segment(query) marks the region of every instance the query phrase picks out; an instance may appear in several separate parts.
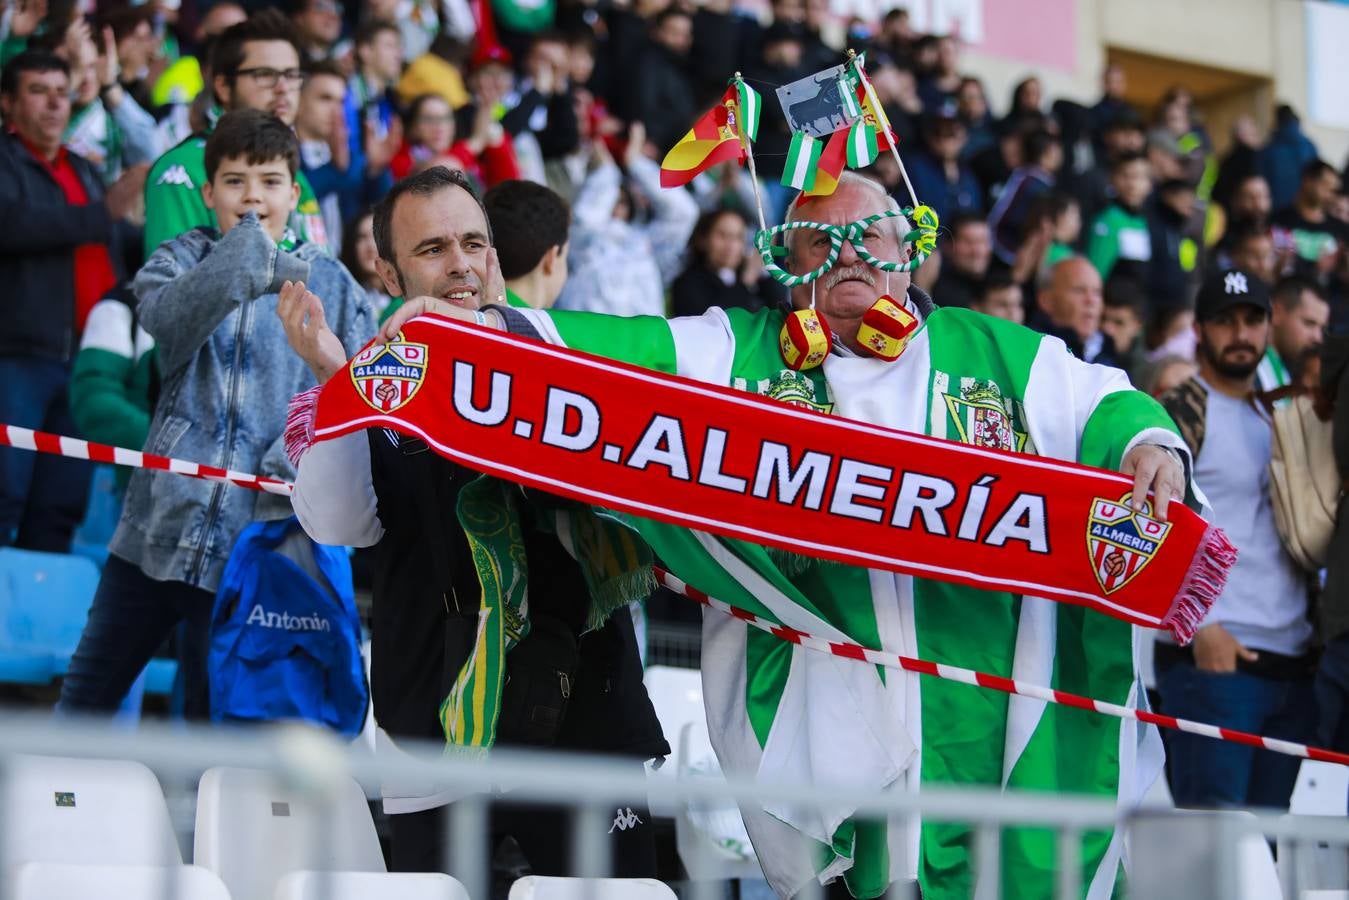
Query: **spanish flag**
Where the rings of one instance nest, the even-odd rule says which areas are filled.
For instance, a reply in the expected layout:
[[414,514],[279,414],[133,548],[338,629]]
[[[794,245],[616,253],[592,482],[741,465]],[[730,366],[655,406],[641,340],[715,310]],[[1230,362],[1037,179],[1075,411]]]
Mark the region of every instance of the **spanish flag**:
[[860,103],[862,117],[866,124],[876,131],[877,139],[877,151],[884,151],[890,148],[889,137],[893,132],[883,107],[874,109],[867,96],[866,86],[865,82],[858,85],[856,90],[857,98]]
[[739,100],[736,88],[733,84],[726,92],[719,104],[700,118],[686,135],[670,149],[661,164],[660,180],[662,187],[670,188],[686,184],[698,174],[719,163],[729,160],[744,160],[745,152],[741,140],[737,114]]

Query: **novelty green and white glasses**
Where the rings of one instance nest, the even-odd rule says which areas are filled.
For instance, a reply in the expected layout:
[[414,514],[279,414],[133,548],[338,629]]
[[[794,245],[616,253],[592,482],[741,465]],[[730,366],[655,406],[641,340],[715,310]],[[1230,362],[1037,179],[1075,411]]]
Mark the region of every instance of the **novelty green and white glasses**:
[[[920,206],[899,211],[888,210],[843,226],[815,222],[795,221],[757,232],[754,245],[763,259],[765,271],[776,281],[788,287],[812,283],[830,271],[836,263],[845,241],[851,244],[861,260],[876,269],[887,272],[909,272],[921,265],[931,254],[935,248],[938,217],[930,207]],[[912,244],[909,260],[902,262],[881,260],[872,254],[866,243],[869,229],[877,222],[892,218],[906,218],[915,226],[901,238],[900,244]],[[790,273],[780,267],[776,261],[789,253],[784,243],[792,239],[789,233],[803,230],[814,234],[814,240],[828,243],[827,258],[818,268],[799,275]],[[775,245],[774,240],[781,237],[784,244]]]

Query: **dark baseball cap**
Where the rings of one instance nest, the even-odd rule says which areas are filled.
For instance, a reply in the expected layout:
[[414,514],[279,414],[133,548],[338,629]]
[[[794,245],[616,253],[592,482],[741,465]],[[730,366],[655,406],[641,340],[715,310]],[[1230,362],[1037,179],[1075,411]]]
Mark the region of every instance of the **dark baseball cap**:
[[1225,269],[1205,280],[1198,293],[1196,303],[1196,318],[1201,321],[1210,319],[1229,308],[1243,305],[1256,307],[1267,314],[1271,312],[1270,290],[1262,279],[1237,269]]

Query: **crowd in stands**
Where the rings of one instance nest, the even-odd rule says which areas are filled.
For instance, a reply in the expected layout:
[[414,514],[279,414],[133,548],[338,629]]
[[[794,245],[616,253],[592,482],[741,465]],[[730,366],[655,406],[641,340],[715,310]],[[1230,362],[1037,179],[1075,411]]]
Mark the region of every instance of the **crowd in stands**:
[[[874,21],[837,19],[826,0],[779,0],[751,15],[726,0],[490,0],[290,0],[279,7],[254,0],[155,0],[145,3],[8,0],[0,19],[0,286],[8,305],[0,330],[0,422],[284,478],[294,473],[281,448],[287,399],[313,382],[287,348],[274,314],[251,314],[243,300],[280,294],[305,281],[350,355],[402,299],[374,207],[400,180],[438,165],[460,172],[482,192],[523,180],[546,186],[571,206],[560,240],[515,265],[502,253],[503,278],[520,302],[629,315],[699,315],[711,305],[755,309],[785,302],[751,245],[762,201],[769,226],[783,221],[791,194],[780,182],[791,136],[773,89],[844,61],[846,49],[866,50],[869,75],[893,129],[915,199],[889,153],[866,169],[906,208],[921,200],[941,216],[938,250],[914,275],[938,306],[967,307],[1060,337],[1078,357],[1124,369],[1136,385],[1158,397],[1191,381],[1205,351],[1195,329],[1198,288],[1214,273],[1237,269],[1267,284],[1272,332],[1257,384],[1262,390],[1317,380],[1322,340],[1349,324],[1349,198],[1338,162],[1323,159],[1289,106],[1278,106],[1267,134],[1243,117],[1220,155],[1188,89],[1175,86],[1154,110],[1130,105],[1125,70],[1109,65],[1094,105],[1051,99],[1033,74],[1015,85],[989,85],[964,73],[955,37],[915,33],[903,8]],[[131,477],[97,611],[61,702],[72,709],[113,706],[141,664],[182,619],[197,631],[181,651],[203,655],[204,617],[235,539],[265,504],[251,492],[146,473]],[[0,449],[0,545],[64,553],[86,509],[91,466],[78,460]],[[738,70],[765,98],[755,155],[760,183],[732,161],[707,171],[683,189],[660,189],[659,159],[717,99]],[[191,427],[208,412],[227,424],[218,434]],[[1298,657],[1310,636],[1268,648]]]

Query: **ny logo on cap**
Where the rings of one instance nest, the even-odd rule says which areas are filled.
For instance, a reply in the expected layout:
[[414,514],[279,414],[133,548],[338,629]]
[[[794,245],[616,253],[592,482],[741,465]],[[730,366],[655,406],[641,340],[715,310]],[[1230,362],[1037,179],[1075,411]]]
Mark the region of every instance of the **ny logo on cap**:
[[1248,284],[1246,275],[1240,272],[1229,272],[1225,277],[1224,286],[1225,293],[1230,295],[1235,294],[1244,294],[1248,293]]

